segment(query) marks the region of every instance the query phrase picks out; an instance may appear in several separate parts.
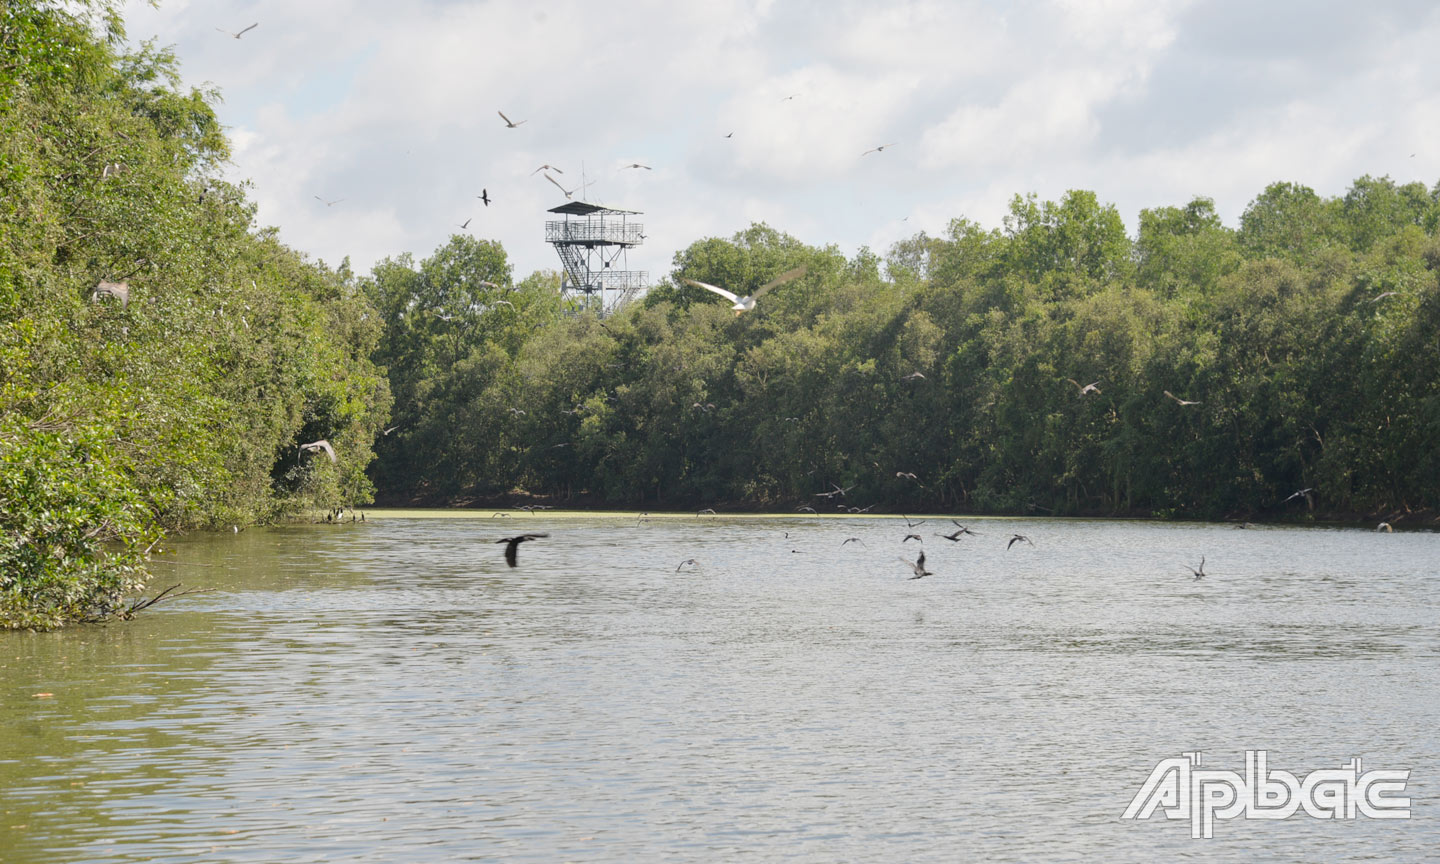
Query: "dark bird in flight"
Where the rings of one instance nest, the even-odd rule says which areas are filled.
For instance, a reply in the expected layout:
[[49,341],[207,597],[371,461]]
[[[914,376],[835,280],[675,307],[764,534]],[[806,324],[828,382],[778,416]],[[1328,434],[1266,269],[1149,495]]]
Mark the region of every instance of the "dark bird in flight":
[[1196,401],[1185,400],[1177,397],[1166,389],[1163,394],[1181,406],[1198,405],[1203,403]]
[[549,537],[548,533],[529,533],[502,539],[493,542],[507,544],[505,551],[505,559],[508,566],[512,568],[517,567],[517,548],[520,543],[541,538]]
[[460,223],[458,227],[459,227],[463,230],[467,230],[469,225],[473,218],[467,218],[464,223]]
[[246,33],[259,26],[257,22],[237,32],[232,32],[225,29],[217,27],[216,30],[231,36],[238,41]]
[[651,167],[637,162],[623,167],[619,170],[631,169],[635,169],[637,168],[647,170],[653,170]]
[[516,128],[528,120],[523,120],[516,122],[512,122],[503,112],[497,111],[500,117],[501,116],[505,123],[507,128]]
[[1017,542],[1023,541],[1030,545],[1034,545],[1030,539],[1024,535],[1018,534],[1013,534],[1012,537],[1007,545],[1007,550]]
[[902,542],[907,542],[912,539],[923,543],[923,538],[918,534],[911,533],[906,535]]
[[334,449],[328,440],[324,439],[320,439],[314,442],[299,445],[300,451],[315,452],[324,452],[330,459],[333,463],[337,461]]
[[321,196],[316,195],[312,196],[317,200],[322,202],[325,206],[330,207],[345,200],[344,198],[340,199],[328,200],[321,197]]
[[814,514],[818,512],[814,508],[808,505],[803,505],[797,508],[797,512],[806,512]]
[[98,302],[101,297],[112,297],[121,301],[123,308],[128,307],[129,293],[129,285],[124,282],[110,282],[102,280],[98,283],[91,296],[92,302]]
[[699,562],[695,559],[691,558],[683,561],[678,565],[675,572],[680,572],[680,570],[687,566],[698,566]]
[[922,520],[912,522],[907,515],[902,514],[902,518],[906,521],[908,528],[913,528],[929,520],[920,519]]
[[734,134],[732,130],[732,132],[728,133],[724,136],[723,137],[727,139],[732,138],[733,134]]
[[915,575],[909,578],[913,580],[922,578],[929,575],[935,575],[930,571],[926,570],[924,566],[925,562],[925,556],[923,550],[918,557],[917,561],[913,563],[903,558],[898,558],[913,570]]
[[863,546],[867,546],[862,539],[857,537],[850,537],[842,541],[842,546],[847,544],[851,542],[859,542]]
[[1080,396],[1082,397],[1092,392],[1097,393],[1101,392],[1098,386],[1099,380],[1087,385],[1082,385],[1072,377],[1065,379],[1076,386]]
[[488,194],[488,188],[482,188],[482,193],[480,196],[476,196],[480,201],[481,199],[483,203],[487,208],[491,200]]
[[955,520],[951,519],[952,523],[960,530],[957,533],[974,536],[979,536],[981,532],[976,532]]
[[870,153],[876,153],[881,152],[888,147],[895,146],[897,142],[894,142],[878,146],[865,151],[860,155],[867,155]]
[[955,542],[959,541],[961,537],[968,533],[966,529],[962,528],[948,535],[936,534],[935,536]]
[[1202,558],[1198,567],[1199,568],[1186,566],[1194,575],[1195,581],[1205,577],[1204,568],[1205,558],[1202,554]]

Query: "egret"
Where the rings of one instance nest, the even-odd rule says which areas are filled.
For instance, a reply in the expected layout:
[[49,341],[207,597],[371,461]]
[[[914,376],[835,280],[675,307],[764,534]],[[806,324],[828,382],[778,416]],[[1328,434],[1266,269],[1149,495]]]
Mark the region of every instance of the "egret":
[[774,288],[798,278],[805,274],[807,267],[802,266],[797,268],[787,271],[754,291],[752,295],[741,297],[731,292],[713,285],[689,279],[681,279],[686,283],[715,293],[731,301],[733,309],[737,316],[747,311],[753,310],[759,297]]

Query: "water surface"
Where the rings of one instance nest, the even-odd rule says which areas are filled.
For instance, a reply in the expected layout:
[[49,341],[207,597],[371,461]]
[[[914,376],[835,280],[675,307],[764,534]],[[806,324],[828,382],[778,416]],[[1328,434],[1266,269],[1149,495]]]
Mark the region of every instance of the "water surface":
[[[1433,590],[1440,535],[1091,521],[972,520],[982,536],[947,542],[948,520],[919,525],[933,577],[907,580],[918,547],[900,518],[566,518],[544,514],[462,519],[406,518],[393,512],[360,524],[299,526],[180,538],[155,579],[214,589],[158,605],[132,623],[0,637],[0,861],[767,861],[1426,860],[1440,845],[1432,793],[1440,757],[1440,642]],[[1267,749],[1272,766],[1302,774],[1362,757],[1366,768],[1411,768],[1409,821],[1222,821],[1213,840],[1191,840],[1187,823],[1119,818],[1157,761],[1201,749],[1208,767],[1240,768],[1244,749]],[[507,569],[495,539],[524,530],[551,534],[519,548],[519,568]],[[1035,541],[1005,548],[1013,530]],[[1207,579],[1189,576],[1203,554]]]

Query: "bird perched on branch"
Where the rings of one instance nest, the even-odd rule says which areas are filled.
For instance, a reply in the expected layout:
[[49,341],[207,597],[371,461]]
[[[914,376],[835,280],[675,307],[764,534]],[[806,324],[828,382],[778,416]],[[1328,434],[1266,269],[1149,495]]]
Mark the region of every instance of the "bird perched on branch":
[[741,297],[731,292],[713,285],[682,277],[683,282],[715,293],[731,301],[733,309],[737,316],[747,311],[753,310],[759,297],[776,287],[803,276],[808,269],[804,265],[784,273],[759,288],[751,296]]
[[493,542],[507,544],[504,555],[507,565],[512,568],[517,567],[517,548],[520,543],[548,537],[548,533],[529,533],[502,539]]

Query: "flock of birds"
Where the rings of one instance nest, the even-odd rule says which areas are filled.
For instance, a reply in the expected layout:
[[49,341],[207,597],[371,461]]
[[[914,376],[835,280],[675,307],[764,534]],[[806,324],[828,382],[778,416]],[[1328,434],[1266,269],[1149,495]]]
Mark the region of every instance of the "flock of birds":
[[[518,566],[517,551],[519,544],[549,537],[548,532],[528,532],[495,540],[495,544],[505,544],[504,557],[506,564],[513,569]],[[907,579],[916,580],[937,574],[926,567],[926,555],[922,548],[914,562],[902,557],[896,558],[914,573]],[[958,543],[965,537],[981,536],[981,533],[955,519],[950,519],[956,529],[949,534],[935,533],[935,537]],[[923,536],[912,531],[929,520],[912,521],[908,516],[902,516],[910,532],[901,540],[901,544],[914,540],[923,544]],[[1009,535],[1005,548],[1007,552],[1019,542],[1034,547],[1033,541],[1027,535],[1013,532]],[[1203,579],[1206,575],[1204,571],[1205,558],[1203,555],[1197,567],[1185,566],[1193,575],[1194,580]],[[701,566],[696,558],[688,558],[679,563],[674,572]],[[842,547],[851,543],[857,543],[864,547],[868,545],[860,537],[848,537],[841,542]],[[696,516],[717,515],[714,509],[708,508],[698,512]],[[544,505],[530,505],[519,509],[532,512]],[[636,523],[643,521],[648,514],[642,513]],[[836,493],[817,493],[830,496]],[[495,517],[509,514],[497,513]],[[790,536],[786,531],[785,538]]]

